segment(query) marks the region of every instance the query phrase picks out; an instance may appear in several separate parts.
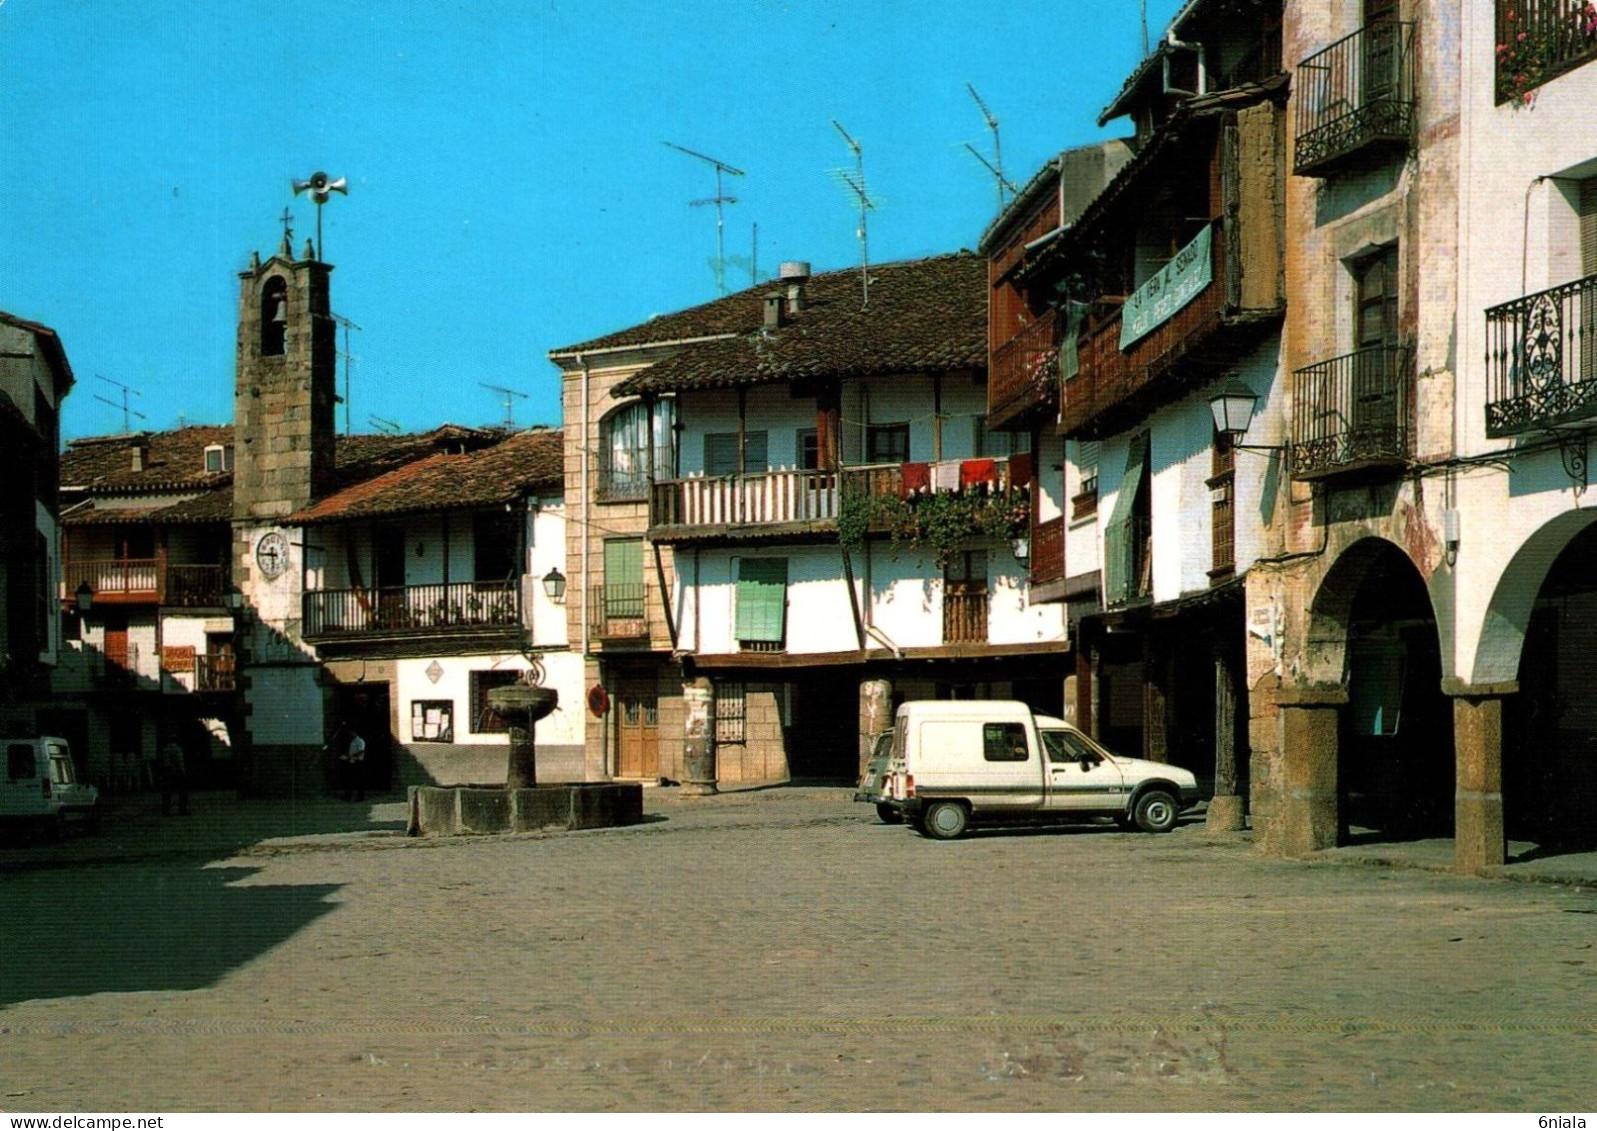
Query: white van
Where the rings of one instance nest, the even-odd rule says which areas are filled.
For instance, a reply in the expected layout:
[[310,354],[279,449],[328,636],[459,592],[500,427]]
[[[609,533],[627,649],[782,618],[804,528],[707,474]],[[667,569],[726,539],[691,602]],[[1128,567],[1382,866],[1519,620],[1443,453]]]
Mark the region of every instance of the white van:
[[27,823],[43,827],[52,834],[59,834],[71,820],[81,821],[93,830],[98,824],[97,788],[78,782],[69,746],[66,740],[58,737],[0,739],[5,752],[6,775],[0,782],[0,820],[9,824]]
[[961,835],[972,821],[996,820],[1046,822],[1093,816],[1110,816],[1153,833],[1172,829],[1181,813],[1200,799],[1195,775],[1180,767],[1114,755],[1062,720],[1046,718],[1046,727],[1019,701],[972,701],[921,701],[902,704],[896,717],[886,797],[916,829],[931,837],[948,840]]

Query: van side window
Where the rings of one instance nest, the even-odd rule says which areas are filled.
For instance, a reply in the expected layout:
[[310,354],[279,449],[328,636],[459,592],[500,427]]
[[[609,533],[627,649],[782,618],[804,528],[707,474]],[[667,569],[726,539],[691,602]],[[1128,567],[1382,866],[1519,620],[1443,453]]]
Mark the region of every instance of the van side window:
[[1022,723],[983,723],[983,744],[985,760],[991,762],[1023,762],[1030,759],[1025,727]]
[[8,779],[12,781],[35,778],[35,759],[33,746],[25,744],[10,744],[8,748]]
[[1096,751],[1079,737],[1069,731],[1055,730],[1045,730],[1040,733],[1051,762],[1080,762],[1083,757],[1098,758]]

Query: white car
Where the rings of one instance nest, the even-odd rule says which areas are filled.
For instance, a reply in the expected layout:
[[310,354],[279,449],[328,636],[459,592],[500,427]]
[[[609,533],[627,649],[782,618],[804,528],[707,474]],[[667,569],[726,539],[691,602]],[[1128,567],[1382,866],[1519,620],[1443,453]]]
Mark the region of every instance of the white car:
[[51,835],[60,835],[71,821],[81,822],[92,830],[98,826],[98,793],[95,787],[78,781],[69,745],[65,739],[48,736],[0,740],[4,747],[6,772],[0,783],[0,820],[9,824],[27,824],[42,828]]

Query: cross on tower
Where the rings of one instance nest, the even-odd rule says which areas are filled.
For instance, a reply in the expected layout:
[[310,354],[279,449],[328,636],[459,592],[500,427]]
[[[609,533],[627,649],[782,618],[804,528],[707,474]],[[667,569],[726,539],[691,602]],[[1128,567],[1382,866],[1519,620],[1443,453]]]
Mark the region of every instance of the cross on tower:
[[291,243],[293,232],[291,225],[293,217],[291,212],[286,205],[280,218],[284,228],[284,237],[285,243]]

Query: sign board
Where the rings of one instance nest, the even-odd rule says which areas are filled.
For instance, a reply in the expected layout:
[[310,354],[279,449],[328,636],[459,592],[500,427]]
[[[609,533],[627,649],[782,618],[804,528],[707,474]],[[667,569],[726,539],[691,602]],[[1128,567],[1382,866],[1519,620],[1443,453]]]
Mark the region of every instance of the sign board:
[[1187,305],[1212,282],[1212,244],[1213,224],[1208,224],[1162,268],[1131,295],[1123,306],[1119,346],[1123,350],[1162,324]]

